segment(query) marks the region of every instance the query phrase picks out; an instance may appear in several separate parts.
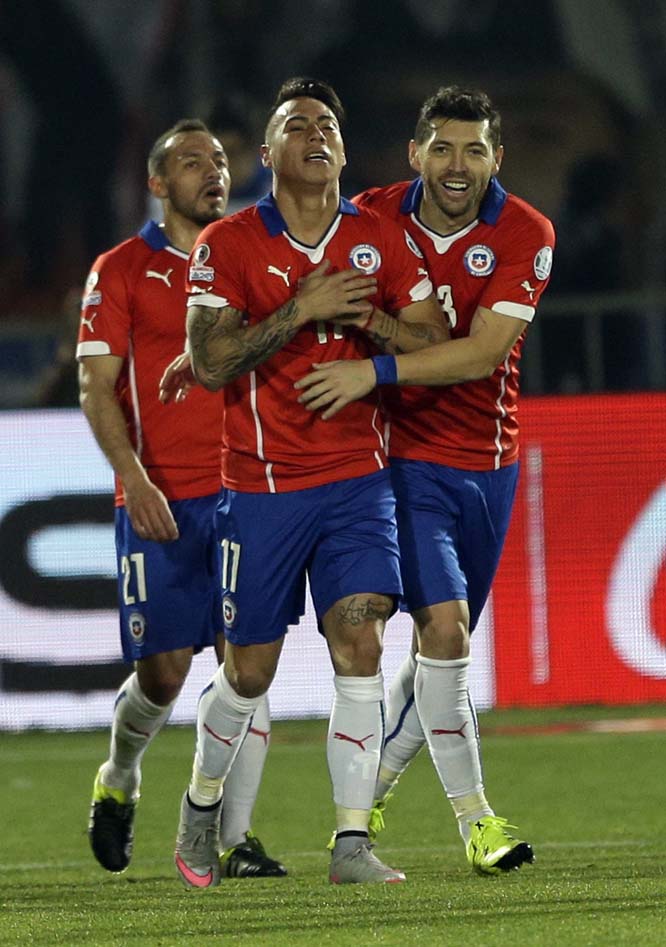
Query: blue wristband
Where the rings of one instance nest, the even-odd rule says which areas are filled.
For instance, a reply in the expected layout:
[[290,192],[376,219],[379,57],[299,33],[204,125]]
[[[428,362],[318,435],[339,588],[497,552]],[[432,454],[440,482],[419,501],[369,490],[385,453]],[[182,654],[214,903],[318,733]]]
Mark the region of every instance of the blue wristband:
[[397,384],[398,379],[397,374],[397,365],[396,358],[391,355],[382,355],[380,356],[373,356],[371,360],[374,366],[376,377],[376,385]]

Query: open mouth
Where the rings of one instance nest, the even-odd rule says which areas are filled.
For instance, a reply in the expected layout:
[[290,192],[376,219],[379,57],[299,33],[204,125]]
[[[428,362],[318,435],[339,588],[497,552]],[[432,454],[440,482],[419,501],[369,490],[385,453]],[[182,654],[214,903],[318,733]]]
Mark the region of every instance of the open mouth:
[[219,199],[224,197],[225,192],[223,187],[220,185],[211,185],[204,190],[203,196],[206,197]]
[[329,163],[330,159],[328,154],[323,151],[317,151],[310,154],[306,155],[305,160],[307,162],[320,162]]
[[443,189],[452,194],[463,194],[468,190],[470,185],[466,182],[458,181],[446,181],[442,183]]

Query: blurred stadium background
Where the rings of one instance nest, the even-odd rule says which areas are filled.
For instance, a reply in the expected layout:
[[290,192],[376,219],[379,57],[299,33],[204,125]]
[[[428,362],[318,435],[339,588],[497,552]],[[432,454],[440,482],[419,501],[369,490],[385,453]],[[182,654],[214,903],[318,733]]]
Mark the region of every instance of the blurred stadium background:
[[[666,3],[662,0],[476,0],[383,0],[381,7],[358,0],[142,0],[44,0],[31,4],[7,0],[0,5],[0,671],[0,730],[107,725],[114,689],[124,674],[118,659],[110,473],[77,409],[73,351],[80,290],[95,254],[135,232],[152,212],[145,190],[145,154],[156,136],[180,116],[202,115],[221,133],[231,159],[234,209],[249,203],[268,188],[256,162],[265,112],[279,83],[289,75],[309,72],[333,82],[348,107],[346,193],[408,177],[407,146],[420,102],[439,85],[458,81],[484,87],[503,110],[505,154],[501,182],[553,218],[559,235],[552,282],[530,333],[523,362],[523,466],[520,493],[502,569],[476,638],[473,686],[479,708],[653,702],[666,698],[666,165],[662,159],[666,68]],[[327,657],[310,616],[291,636],[271,698],[275,717],[324,716],[331,700]],[[202,655],[173,719],[188,722],[213,660]],[[387,631],[387,680],[407,647],[410,623],[395,617]]]

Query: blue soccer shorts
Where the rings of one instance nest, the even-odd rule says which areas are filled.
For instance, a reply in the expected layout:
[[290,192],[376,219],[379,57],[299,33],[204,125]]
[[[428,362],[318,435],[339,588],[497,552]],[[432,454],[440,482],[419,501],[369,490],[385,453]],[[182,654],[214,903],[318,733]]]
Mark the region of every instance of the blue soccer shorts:
[[215,533],[215,511],[219,494],[199,498],[173,501],[169,505],[179,530],[179,538],[172,542],[160,543],[139,538],[133,529],[125,508],[116,508],[116,541],[121,640],[125,661],[130,662],[155,654],[190,647],[196,652],[215,643],[217,634],[222,632],[219,556]]
[[228,640],[239,646],[277,641],[304,613],[307,575],[318,622],[336,601],[347,596],[364,593],[384,594],[395,599],[402,593],[394,498],[388,469],[368,475],[312,488],[278,494],[246,493],[222,489],[217,514],[217,533],[221,551],[224,631]]
[[404,595],[400,609],[412,612],[423,607],[453,600],[467,600],[470,610],[470,631],[475,628],[489,593],[497,569],[512,511],[519,471],[518,462],[494,471],[467,471],[429,462],[391,459],[391,473],[396,499]]

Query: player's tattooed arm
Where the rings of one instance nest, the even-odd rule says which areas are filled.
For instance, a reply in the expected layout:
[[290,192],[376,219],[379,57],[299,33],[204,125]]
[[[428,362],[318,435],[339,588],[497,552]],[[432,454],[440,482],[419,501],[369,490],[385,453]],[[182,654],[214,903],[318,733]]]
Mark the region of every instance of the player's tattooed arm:
[[365,331],[368,336],[380,351],[394,355],[417,350],[444,341],[448,338],[448,333],[438,310],[433,310],[433,321],[409,321],[396,318],[380,310],[375,309]]
[[216,390],[255,368],[280,350],[308,322],[329,319],[335,313],[368,317],[373,307],[366,299],[376,291],[376,280],[351,268],[331,274],[329,261],[325,260],[306,276],[299,280],[296,294],[265,319],[252,326],[244,325],[245,313],[230,306],[219,308],[195,305],[188,308],[187,331],[193,371],[196,378],[207,389]]
[[441,309],[433,294],[424,299],[413,303],[400,310],[395,316],[374,307],[369,318],[336,316],[331,321],[340,325],[354,325],[364,333],[381,352],[394,355],[420,350],[449,339],[449,332]]
[[232,307],[217,308],[202,306],[189,307],[187,319],[187,332],[193,371],[198,381],[209,390],[216,390],[258,366],[278,351],[296,334],[303,322],[299,318],[297,299],[292,298],[265,320],[254,326],[243,326],[244,313]]

